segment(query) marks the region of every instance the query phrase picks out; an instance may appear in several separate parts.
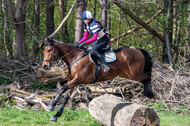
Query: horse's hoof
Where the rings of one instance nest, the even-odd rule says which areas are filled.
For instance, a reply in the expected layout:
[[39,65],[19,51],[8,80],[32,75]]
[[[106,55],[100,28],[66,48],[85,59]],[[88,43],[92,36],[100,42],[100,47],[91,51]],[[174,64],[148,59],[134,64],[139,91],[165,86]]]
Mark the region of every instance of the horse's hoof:
[[49,111],[54,111],[54,107],[51,105],[48,106]]
[[51,121],[57,122],[57,115],[56,117],[55,115],[51,117],[50,120]]
[[153,98],[154,97],[154,93],[151,91],[147,91],[149,92],[144,92],[144,96],[148,97],[149,98]]

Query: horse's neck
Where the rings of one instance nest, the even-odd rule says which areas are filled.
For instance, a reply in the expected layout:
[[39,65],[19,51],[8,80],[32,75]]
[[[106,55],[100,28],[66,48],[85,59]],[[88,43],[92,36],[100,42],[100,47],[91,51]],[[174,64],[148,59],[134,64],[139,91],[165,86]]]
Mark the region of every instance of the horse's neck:
[[56,47],[58,48],[59,52],[59,56],[62,57],[63,57],[63,59],[68,66],[70,65],[70,64],[73,60],[73,59],[77,57],[80,52],[83,52],[79,50],[75,47],[69,44],[65,43],[57,43],[54,45],[58,45]]

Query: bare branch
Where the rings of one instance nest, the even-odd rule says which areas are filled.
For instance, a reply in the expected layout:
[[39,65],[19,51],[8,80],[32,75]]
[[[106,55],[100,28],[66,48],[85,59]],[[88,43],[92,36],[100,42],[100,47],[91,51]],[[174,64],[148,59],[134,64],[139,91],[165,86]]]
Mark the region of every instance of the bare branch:
[[73,3],[73,4],[67,15],[62,21],[60,25],[58,27],[52,34],[47,37],[47,38],[51,38],[55,36],[60,29],[66,21],[70,15],[77,1],[78,0],[75,0]]
[[[135,28],[134,28],[130,30],[129,30],[126,32],[120,35],[119,38],[125,37],[126,36],[131,33],[140,29],[144,27],[140,26]],[[147,24],[151,23],[155,18],[157,15],[163,12],[163,10],[159,10],[155,15],[145,22]],[[119,37],[114,37],[116,38],[112,38],[111,41],[112,42],[116,41],[118,38]]]
[[164,43],[165,43],[166,39],[165,41],[165,38],[154,29],[152,28],[136,16],[125,6],[122,4],[120,0],[114,0],[114,3],[120,8],[128,15],[136,22],[141,25],[152,34],[158,38],[158,39]]
[[12,3],[11,0],[6,0],[6,5],[7,3],[8,10],[10,14],[13,19],[15,18],[15,16]]

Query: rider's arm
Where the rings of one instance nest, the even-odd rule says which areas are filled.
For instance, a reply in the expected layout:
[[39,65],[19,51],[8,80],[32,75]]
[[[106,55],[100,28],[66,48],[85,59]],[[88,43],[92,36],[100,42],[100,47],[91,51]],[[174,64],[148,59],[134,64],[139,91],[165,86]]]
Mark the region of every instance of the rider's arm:
[[85,39],[86,41],[89,35],[89,32],[87,31],[85,31],[83,38],[78,42],[81,43],[85,41]]
[[97,40],[98,36],[98,32],[96,33],[94,33],[92,38],[86,41],[87,45],[88,44]]

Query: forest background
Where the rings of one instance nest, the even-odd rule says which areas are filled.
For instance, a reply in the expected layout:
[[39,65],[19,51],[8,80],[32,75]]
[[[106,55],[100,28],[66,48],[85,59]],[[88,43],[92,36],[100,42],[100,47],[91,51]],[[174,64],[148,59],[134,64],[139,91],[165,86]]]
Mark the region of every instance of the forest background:
[[[190,42],[189,38],[190,30],[190,12],[190,4],[188,0],[85,0],[78,0],[73,12],[71,14],[62,28],[54,38],[55,39],[68,43],[73,43],[80,40],[83,35],[83,23],[81,17],[83,11],[88,10],[92,12],[94,16],[94,19],[99,20],[110,33],[111,35],[111,41],[112,49],[115,49],[119,47],[130,47],[141,48],[149,51],[151,55],[154,59],[163,63],[168,63],[174,66],[181,61],[188,63],[189,59],[189,52]],[[2,23],[0,25],[0,50],[1,48],[0,54],[3,55],[14,58],[33,58],[33,60],[40,59],[43,57],[43,49],[39,51],[39,46],[45,37],[51,34],[58,27],[62,20],[67,14],[73,3],[73,0],[48,0],[44,1],[36,0],[2,0],[0,3],[1,7],[0,14],[0,19]]]
[[[154,64],[169,64],[171,70],[163,70],[162,67],[154,67],[153,72],[153,88],[157,96],[167,109],[168,101],[172,105],[187,105],[189,110],[189,82],[190,42],[190,0],[76,0],[5,0],[1,0],[0,3],[0,61],[0,87],[4,87],[8,84],[13,84],[17,86],[17,88],[26,89],[25,84],[31,85],[33,93],[39,88],[44,89],[45,87],[36,82],[35,75],[36,69],[42,66],[41,65],[43,60],[43,47],[41,47],[41,42],[43,42],[46,37],[52,34],[66,16],[74,3],[76,1],[73,11],[59,32],[52,38],[67,43],[73,43],[79,41],[82,37],[84,32],[83,27],[83,22],[81,18],[82,12],[86,10],[91,11],[95,19],[101,22],[104,27],[111,33],[110,42],[113,49],[124,47],[142,48],[149,52],[154,61]],[[135,84],[128,89],[135,89],[136,94],[139,94],[140,90],[142,90],[142,84],[139,89]],[[143,97],[140,103],[142,103],[145,98]],[[184,73],[179,70],[188,71]],[[4,90],[0,89],[0,93]],[[146,101],[150,102],[150,98]],[[184,74],[184,76],[178,76]]]

